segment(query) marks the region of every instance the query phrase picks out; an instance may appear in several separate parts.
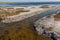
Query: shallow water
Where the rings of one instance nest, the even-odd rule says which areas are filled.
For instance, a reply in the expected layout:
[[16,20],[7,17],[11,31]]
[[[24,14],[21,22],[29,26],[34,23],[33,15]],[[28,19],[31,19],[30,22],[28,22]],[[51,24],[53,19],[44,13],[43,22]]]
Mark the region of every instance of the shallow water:
[[15,4],[17,3],[13,4],[0,4],[0,6],[34,6],[45,5],[60,5],[60,2],[26,2],[24,3],[19,3]]

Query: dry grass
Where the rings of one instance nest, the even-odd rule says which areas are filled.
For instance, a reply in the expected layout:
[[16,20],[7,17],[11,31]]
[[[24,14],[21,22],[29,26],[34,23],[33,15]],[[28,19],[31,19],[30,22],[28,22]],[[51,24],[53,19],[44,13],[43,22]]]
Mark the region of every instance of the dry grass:
[[42,6],[39,8],[51,8],[48,6]]
[[21,21],[23,22],[19,22],[7,24],[3,24],[3,27],[0,28],[0,40],[49,40],[47,39],[52,40],[50,38],[42,36],[43,35],[38,35],[36,31],[34,29],[32,25],[27,21]]
[[29,12],[29,10],[16,10],[12,9],[14,10],[0,10],[0,17],[2,17],[11,16],[16,15],[22,12]]
[[60,21],[60,12],[58,12],[54,17],[56,21]]

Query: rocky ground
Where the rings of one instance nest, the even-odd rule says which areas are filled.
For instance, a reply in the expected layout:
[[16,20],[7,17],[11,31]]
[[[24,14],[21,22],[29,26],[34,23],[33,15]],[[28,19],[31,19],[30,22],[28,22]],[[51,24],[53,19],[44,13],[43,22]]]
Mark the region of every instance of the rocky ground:
[[42,27],[43,27],[48,31],[46,32],[50,31],[48,32],[53,32],[58,36],[60,37],[60,11],[59,11],[57,12],[55,13],[57,14],[53,14],[49,16],[44,17],[41,19],[35,22],[37,32],[39,33],[37,34],[42,34],[43,30]]

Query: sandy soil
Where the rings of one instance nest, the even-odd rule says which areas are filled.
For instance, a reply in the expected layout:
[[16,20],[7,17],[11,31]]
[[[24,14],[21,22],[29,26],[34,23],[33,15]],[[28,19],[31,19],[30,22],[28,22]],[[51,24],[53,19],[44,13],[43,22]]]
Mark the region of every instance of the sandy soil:
[[[23,9],[24,8],[24,10],[30,10],[27,12],[23,12],[23,11],[17,14],[16,12],[16,15],[4,17],[1,18],[3,18],[2,22],[7,22],[5,23],[12,22],[19,21],[32,16],[35,15],[36,15],[44,11],[46,11],[52,9],[52,7],[46,8],[40,8],[40,6],[32,6],[28,7],[13,7],[15,10],[19,10],[22,8]],[[5,10],[6,10],[6,9],[5,8]],[[20,8],[20,9],[19,9],[19,8]]]

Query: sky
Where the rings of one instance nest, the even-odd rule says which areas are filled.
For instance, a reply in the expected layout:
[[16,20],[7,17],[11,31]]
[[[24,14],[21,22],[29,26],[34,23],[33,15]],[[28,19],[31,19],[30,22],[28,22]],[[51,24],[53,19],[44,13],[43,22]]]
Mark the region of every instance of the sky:
[[58,1],[59,3],[60,0],[0,0],[0,2],[49,2],[53,1],[54,2]]

